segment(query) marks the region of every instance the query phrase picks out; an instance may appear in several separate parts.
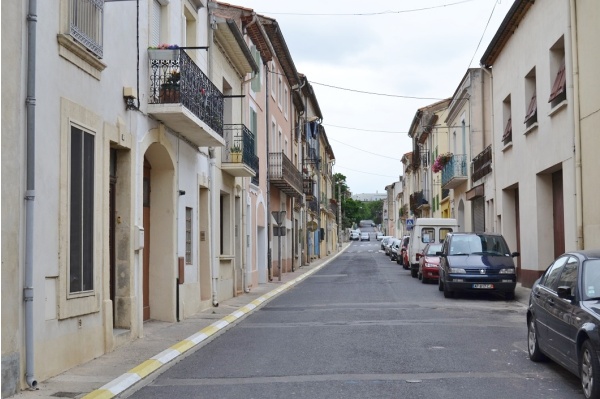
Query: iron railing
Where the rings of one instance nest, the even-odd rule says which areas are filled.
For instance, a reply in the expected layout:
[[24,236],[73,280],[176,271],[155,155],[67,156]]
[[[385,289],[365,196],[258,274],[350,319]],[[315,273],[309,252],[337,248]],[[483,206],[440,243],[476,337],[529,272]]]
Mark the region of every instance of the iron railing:
[[[223,95],[219,90],[201,70],[183,49],[169,49],[165,50],[149,50],[150,68],[150,85],[149,104],[180,103],[217,133],[223,137],[223,118],[224,100]],[[171,58],[157,56],[156,54],[161,51],[173,54]]]
[[268,171],[268,175],[270,183],[285,193],[292,196],[301,196],[303,192],[303,180],[301,172],[297,169],[289,158],[282,152],[276,153],[269,153]]
[[69,23],[70,35],[88,49],[99,58],[103,58],[103,14],[104,0],[70,0],[69,5]]
[[243,124],[226,124],[224,127],[224,136],[226,143],[225,147],[223,149],[223,162],[235,162],[232,155],[232,150],[236,149],[241,151],[241,162],[247,165],[258,174],[259,160],[255,152],[255,138],[253,133]]
[[467,170],[466,155],[458,155],[454,154],[451,159],[444,167],[442,171],[442,187],[447,183],[454,178],[459,177],[463,178],[467,176]]

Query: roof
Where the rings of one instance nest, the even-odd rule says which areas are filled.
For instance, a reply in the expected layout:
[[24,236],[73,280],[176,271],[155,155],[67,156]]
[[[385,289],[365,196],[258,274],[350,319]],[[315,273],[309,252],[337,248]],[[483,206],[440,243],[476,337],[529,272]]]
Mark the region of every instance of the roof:
[[267,34],[278,60],[289,83],[292,86],[300,84],[300,79],[292,57],[281,30],[277,21],[269,17],[258,15],[261,24]]
[[484,67],[491,67],[525,16],[530,7],[535,3],[535,0],[515,0],[496,33],[482,57],[480,63]]

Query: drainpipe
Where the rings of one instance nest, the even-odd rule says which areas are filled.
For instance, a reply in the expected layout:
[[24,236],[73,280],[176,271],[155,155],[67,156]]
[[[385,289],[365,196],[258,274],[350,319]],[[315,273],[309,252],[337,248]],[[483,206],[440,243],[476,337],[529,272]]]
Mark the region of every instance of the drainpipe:
[[581,141],[580,112],[579,76],[578,53],[578,31],[576,9],[576,4],[575,0],[570,0],[570,11],[572,62],[574,116],[575,167],[576,216],[577,238],[577,250],[585,249],[583,222],[583,195],[582,172]]
[[209,251],[210,251],[209,257],[210,257],[212,277],[212,302],[213,306],[218,307],[218,287],[219,265],[216,247],[216,238],[214,233],[217,229],[216,222],[217,219],[215,207],[216,196],[215,181],[215,169],[216,165],[215,152],[215,148],[211,147],[210,146],[209,151],[210,162],[209,167],[209,195],[210,231],[213,233],[210,239]]
[[25,267],[25,284],[23,293],[25,305],[26,364],[26,382],[32,388],[37,388],[37,382],[34,376],[34,340],[33,277],[34,273],[33,260],[34,205],[35,191],[35,164],[34,160],[35,152],[35,90],[36,48],[37,0],[30,0],[27,18],[28,31],[27,78],[26,119],[26,134],[27,140],[26,147],[27,161],[26,192],[25,196],[26,204],[26,218]]
[[245,293],[250,293],[250,285],[251,277],[247,259],[248,253],[247,249],[248,245],[247,234],[250,230],[251,224],[251,220],[250,218],[251,212],[245,213],[243,212],[246,207],[250,208],[251,202],[251,198],[244,188],[242,198],[246,197],[246,204],[242,204],[242,210],[243,214],[242,219],[245,226],[245,231],[243,239],[243,246],[242,250],[243,254],[243,265],[244,285],[244,289]]

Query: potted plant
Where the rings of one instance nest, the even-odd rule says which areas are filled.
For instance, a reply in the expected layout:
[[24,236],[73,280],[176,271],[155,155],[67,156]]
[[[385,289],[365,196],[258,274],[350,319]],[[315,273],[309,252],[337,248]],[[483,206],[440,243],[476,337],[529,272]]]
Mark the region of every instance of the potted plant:
[[174,69],[169,72],[166,76],[166,81],[161,86],[161,95],[162,103],[180,103],[180,72]]
[[179,57],[179,51],[178,53],[179,46],[175,44],[170,45],[168,44],[161,44],[156,47],[149,47],[148,50],[149,57],[151,60],[174,61]]
[[453,154],[449,152],[446,153],[440,154],[439,154],[432,166],[432,172],[437,173],[441,172],[444,168],[446,164],[452,160]]
[[230,149],[231,158],[231,162],[238,162],[238,163],[242,161],[242,149],[238,144],[234,144]]

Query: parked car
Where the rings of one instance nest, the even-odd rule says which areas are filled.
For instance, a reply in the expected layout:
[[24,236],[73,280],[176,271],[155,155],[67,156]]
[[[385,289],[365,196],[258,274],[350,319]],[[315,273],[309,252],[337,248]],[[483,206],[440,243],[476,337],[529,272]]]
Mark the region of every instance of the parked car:
[[361,233],[360,240],[361,241],[370,241],[370,234],[368,233]]
[[431,243],[443,243],[448,233],[458,230],[458,224],[456,219],[444,218],[417,218],[411,231],[410,245],[408,250],[410,267],[412,276],[417,277],[419,264],[416,258],[416,254],[422,252],[426,244]]
[[394,237],[389,237],[386,241],[384,245],[384,252],[387,256],[391,256],[391,246],[396,238]]
[[417,275],[418,279],[422,281],[424,284],[430,281],[437,281],[439,278],[439,263],[440,259],[438,254],[442,249],[442,244],[435,244],[431,243],[426,245],[422,253],[417,253],[417,258],[419,261],[419,267]]
[[401,257],[400,249],[402,240],[398,239],[393,239],[391,244],[390,247],[390,260],[393,261],[397,261],[398,258]]
[[378,241],[382,240],[385,236],[383,232],[377,232],[376,235],[376,240]]
[[514,299],[516,283],[516,270],[513,258],[520,255],[516,252],[510,253],[508,246],[502,235],[493,233],[452,233],[447,235],[440,252],[439,288],[447,299],[453,297],[455,292],[462,291],[494,291],[502,293],[508,301]]
[[391,236],[384,236],[381,241],[381,250],[385,250],[385,245],[390,238],[394,238]]
[[409,257],[409,252],[408,252],[410,240],[410,235],[405,235],[407,236],[403,236],[402,241],[400,252],[401,252],[401,256],[397,259],[397,263],[402,265],[405,270],[407,270],[410,268]]
[[356,230],[352,230],[350,233],[349,239],[352,241],[356,241],[360,240],[360,233]]
[[531,361],[536,362],[550,358],[580,378],[583,392],[586,398],[600,398],[600,362],[599,358],[600,342],[600,317],[599,313],[600,295],[600,250],[586,250],[566,253],[557,258],[534,284],[531,291],[527,315],[528,337],[528,350]]

